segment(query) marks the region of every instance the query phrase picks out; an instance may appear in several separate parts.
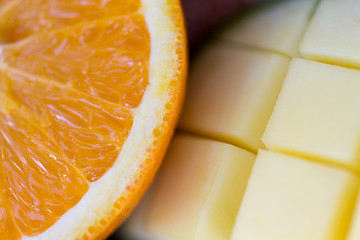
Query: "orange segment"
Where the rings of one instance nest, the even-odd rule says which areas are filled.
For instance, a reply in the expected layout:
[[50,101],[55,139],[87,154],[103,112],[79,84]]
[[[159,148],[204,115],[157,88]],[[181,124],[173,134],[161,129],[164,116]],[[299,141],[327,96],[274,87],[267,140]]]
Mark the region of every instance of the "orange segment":
[[20,240],[22,236],[20,232],[16,226],[13,220],[9,211],[9,205],[4,203],[6,202],[4,198],[0,194],[0,223],[1,221],[0,228],[0,236],[5,240]]
[[0,11],[3,11],[8,5],[9,7],[9,5],[11,1],[12,0],[1,0],[0,3]]
[[140,0],[122,0],[120,4],[118,0],[62,0],[4,0],[0,2],[0,10],[6,7],[13,2],[16,2],[7,13],[0,26],[0,30],[3,39],[7,42],[12,42],[18,40],[35,33],[55,28],[72,25],[81,22],[112,16],[117,16],[127,14],[134,12],[140,7]]
[[36,126],[20,118],[18,113],[0,113],[0,148],[3,162],[0,166],[0,183],[1,189],[5,192],[4,196],[9,201],[15,222],[23,234],[30,236],[40,233],[56,222],[59,217],[78,202],[88,189],[88,185],[83,177],[72,165],[66,158],[61,150],[53,141]]
[[0,173],[0,238],[44,240],[51,239],[103,239],[125,219],[149,186],[159,166],[174,129],[181,106],[186,70],[186,47],[183,20],[179,1],[144,0],[0,0],[0,41],[7,43],[0,46]]
[[23,107],[25,107],[36,116],[41,125],[62,149],[69,159],[75,163],[84,173],[88,181],[94,181],[100,178],[112,165],[118,156],[122,146],[128,135],[132,125],[133,119],[132,113],[127,109],[116,104],[111,104],[66,88],[57,86],[48,82],[39,82],[32,79],[10,71],[7,76],[3,76],[3,83],[7,80],[7,90],[9,95]]
[[95,96],[130,107],[136,107],[140,102],[148,82],[148,73],[150,50],[150,39],[143,16],[137,14],[132,16],[94,22],[68,28],[46,34],[40,34],[21,42],[3,48],[2,59],[11,66],[33,74],[37,76],[53,79]]

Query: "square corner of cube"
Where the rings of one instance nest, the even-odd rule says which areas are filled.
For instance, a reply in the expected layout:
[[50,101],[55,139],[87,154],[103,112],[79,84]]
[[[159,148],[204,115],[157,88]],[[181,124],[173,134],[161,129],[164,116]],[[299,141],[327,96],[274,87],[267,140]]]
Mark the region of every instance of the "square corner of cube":
[[318,61],[349,67],[359,68],[360,64],[360,50],[358,40],[360,36],[359,25],[360,2],[355,0],[339,0],[327,1],[319,1],[319,4],[305,33],[302,41],[300,45],[300,53],[306,58]]
[[306,28],[312,12],[316,5],[317,0],[296,0],[288,1],[270,1],[266,4],[261,5],[247,11],[240,19],[242,21],[234,22],[223,31],[220,37],[231,41],[272,51],[275,51],[288,56],[298,56],[298,46],[301,39],[302,35]]
[[147,197],[147,206],[141,214],[146,217],[143,223],[147,232],[157,236],[163,236],[169,239],[195,239],[195,237],[213,232],[222,236],[230,234],[231,228],[235,219],[235,215],[223,210],[224,205],[232,213],[236,212],[241,201],[255,158],[255,154],[229,144],[186,133],[177,133],[171,143],[163,164],[157,176]]
[[274,109],[262,138],[262,140],[268,149],[290,153],[297,154],[327,162],[331,162],[340,165],[359,171],[360,167],[360,80],[360,71],[358,70],[335,66],[303,59],[294,59],[291,63],[281,91]]
[[270,115],[280,89],[289,64],[289,59],[280,55],[227,44],[220,41],[211,47],[204,50],[195,61],[190,72],[187,96],[185,100],[184,109],[180,121],[180,128],[187,131],[194,132],[234,144],[238,146],[244,146],[255,151],[262,146],[260,139]]
[[313,162],[304,159],[267,151],[260,151],[254,165],[247,189],[236,221],[231,240],[248,239],[266,239],[270,240],[289,239],[344,239],[359,185],[359,178],[344,170]]

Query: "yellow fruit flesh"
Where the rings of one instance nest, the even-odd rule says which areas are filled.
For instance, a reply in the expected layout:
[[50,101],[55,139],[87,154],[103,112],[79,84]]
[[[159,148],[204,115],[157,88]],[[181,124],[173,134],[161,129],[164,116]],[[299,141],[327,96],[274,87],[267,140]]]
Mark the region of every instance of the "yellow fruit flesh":
[[360,37],[360,30],[359,26],[360,22],[360,2],[356,0],[335,0],[333,1],[321,1],[311,23],[307,29],[306,33],[300,47],[301,54],[305,57],[313,60],[337,65],[358,68],[360,68],[360,49],[358,44],[358,40]]
[[[355,65],[350,63],[357,57],[355,44],[358,30],[353,24],[356,15],[358,3],[354,1],[294,1],[277,1],[271,4],[269,12],[265,8],[253,14],[248,18],[244,17],[241,23],[235,24],[235,28],[218,34],[214,43],[206,48],[196,60],[190,75],[189,91],[180,125],[180,129],[236,145],[256,152],[262,145],[249,144],[254,139],[260,142],[261,133],[257,134],[258,129],[268,127],[263,138],[266,148],[271,149],[270,157],[260,160],[263,164],[268,160],[274,164],[257,172],[249,179],[264,179],[248,186],[240,210],[239,220],[234,229],[233,239],[315,239],[320,240],[324,239],[346,240],[351,218],[354,218],[348,239],[356,239],[360,210],[353,211],[358,188],[360,156],[359,79],[360,70],[330,65],[326,63],[359,68]],[[259,77],[246,81],[247,72],[259,73],[267,70],[257,60],[251,65],[249,55],[261,53],[292,57],[298,56],[300,50],[308,60],[291,59],[290,68],[284,67],[285,82],[270,121],[263,115],[245,123],[241,119],[250,117],[249,112],[264,112],[264,104],[251,104],[253,98],[263,99],[272,111],[274,105],[265,100],[266,96],[279,94],[272,88],[267,87],[262,93],[244,89],[250,82],[261,89]],[[144,226],[150,221],[153,225],[162,224],[155,218],[145,218],[143,227],[137,227],[145,239],[175,239],[166,235],[161,235],[154,238]],[[249,136],[259,137],[228,137],[230,131],[239,128],[249,130]],[[271,74],[265,82],[282,82],[281,74],[275,76]],[[319,49],[320,58],[306,53],[307,49]],[[154,210],[147,205],[138,214],[144,216]],[[175,206],[166,210],[168,215],[176,219]],[[176,193],[177,182],[163,189],[165,193],[169,188]],[[339,57],[335,61],[330,50],[333,46]],[[163,227],[169,232],[176,229],[164,222]],[[157,196],[156,191],[150,191],[148,199]],[[191,239],[208,239],[192,234]],[[241,110],[242,106],[248,106],[251,111]],[[339,22],[334,18],[327,20],[331,16],[339,16]],[[237,61],[242,55],[246,56],[244,61]],[[353,27],[344,27],[343,20]],[[256,123],[260,123],[256,130],[252,130]],[[193,232],[201,231],[198,225]],[[181,179],[186,179],[188,175],[184,173]],[[239,70],[245,65],[246,72]],[[344,51],[352,47],[355,51]],[[313,62],[313,58],[324,63]],[[193,214],[194,210],[189,212],[180,214]],[[164,183],[160,181],[153,188]],[[227,205],[222,205],[224,212]],[[270,202],[277,207],[272,208]],[[213,226],[207,222],[207,227]],[[174,169],[167,169],[168,173]],[[271,168],[275,174],[271,175]],[[222,221],[216,223],[222,225]]]
[[280,95],[265,132],[262,138],[267,148],[273,150],[280,152],[291,153],[335,164],[350,169],[359,173],[360,167],[359,155],[360,151],[359,146],[360,120],[360,97],[359,93],[360,85],[360,71],[301,59],[294,59],[291,64]]
[[5,42],[15,42],[1,46],[0,95],[5,104],[0,108],[0,136],[2,159],[0,180],[2,223],[0,231],[8,239],[21,239],[22,235],[35,236],[52,226],[60,217],[77,203],[87,191],[90,183],[99,180],[115,162],[129,133],[133,123],[133,111],[140,103],[148,83],[150,50],[150,38],[144,18],[141,13],[136,13],[140,5],[140,1],[124,1],[120,4],[116,1],[45,1],[18,1],[2,1],[0,28],[1,39]]
[[229,27],[220,37],[237,43],[273,51],[290,56],[299,56],[299,46],[301,38],[305,31],[316,4],[317,0],[291,0],[287,1],[281,0],[279,4],[274,4],[270,2],[268,5],[261,6],[262,9],[254,12],[254,13],[244,17],[242,21],[237,21],[230,29]]
[[350,219],[355,197],[359,186],[359,179],[354,175],[343,170],[311,162],[303,159],[265,151],[260,151],[257,157],[237,220],[231,240],[251,239],[282,240],[290,239],[295,240],[309,239],[307,240],[331,239],[336,240],[345,238],[348,223]]
[[247,179],[251,171],[255,155],[239,148],[231,145],[212,140],[201,138],[186,134],[177,134],[174,139],[151,193],[147,198],[143,211],[139,210],[142,218],[138,218],[137,222],[132,224],[133,229],[139,229],[155,239],[212,239],[217,240],[230,238],[233,223],[247,183]]
[[180,120],[180,128],[188,131],[200,133],[219,139],[223,141],[232,143],[250,150],[256,152],[258,148],[263,146],[260,139],[270,115],[287,69],[289,60],[285,57],[270,53],[266,53],[242,47],[234,47],[225,43],[209,46],[199,58],[194,63],[189,80],[189,89],[182,116]]

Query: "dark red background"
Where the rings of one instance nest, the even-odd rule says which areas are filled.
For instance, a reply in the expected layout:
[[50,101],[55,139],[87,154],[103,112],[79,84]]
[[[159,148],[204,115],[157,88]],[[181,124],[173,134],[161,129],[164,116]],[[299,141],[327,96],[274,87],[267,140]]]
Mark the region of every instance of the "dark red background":
[[182,3],[187,27],[190,50],[191,51],[195,50],[210,33],[220,24],[227,19],[250,5],[265,0],[182,0]]

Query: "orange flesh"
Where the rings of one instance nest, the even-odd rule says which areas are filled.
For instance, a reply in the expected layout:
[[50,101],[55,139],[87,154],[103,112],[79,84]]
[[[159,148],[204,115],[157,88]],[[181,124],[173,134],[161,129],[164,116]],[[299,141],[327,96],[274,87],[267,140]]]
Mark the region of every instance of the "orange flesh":
[[140,102],[148,81],[148,71],[150,48],[149,37],[143,16],[135,14],[135,15],[108,20],[98,21],[64,29],[61,31],[38,35],[34,37],[10,46],[4,47],[2,57],[3,61],[13,67],[38,76],[58,81],[95,96],[130,107],[136,107]]
[[0,3],[0,7],[6,6],[9,2],[16,2],[11,8],[11,14],[7,14],[4,22],[0,26],[0,30],[4,42],[13,42],[26,37],[32,34],[56,28],[72,25],[81,22],[115,16],[125,15],[136,11],[140,6],[140,0],[121,0],[121,5],[118,0],[34,0],[2,0]]
[[4,240],[10,239],[13,240],[18,240],[22,238],[21,234],[19,230],[14,223],[12,217],[10,217],[10,215],[9,208],[10,210],[9,204],[4,203],[5,199],[1,196],[3,195],[0,195],[0,224],[0,234]]
[[25,120],[20,119],[18,114],[6,114],[0,113],[0,147],[3,159],[7,159],[2,164],[0,168],[2,173],[1,178],[2,188],[9,203],[14,221],[23,234],[30,235],[43,231],[55,222],[68,209],[76,204],[87,190],[88,185],[83,177],[78,171],[64,155],[56,144],[44,133],[35,126]]
[[89,184],[101,178],[116,160],[133,124],[133,109],[139,105],[148,83],[148,74],[150,51],[150,38],[144,18],[136,12],[140,5],[139,1],[126,0],[119,4],[118,0],[46,0],[27,0],[13,6],[8,7],[13,1],[0,1],[4,16],[10,16],[5,24],[0,23],[0,34],[7,42],[18,41],[2,46],[0,76],[0,98],[4,105],[0,107],[0,148],[2,160],[0,167],[0,215],[1,219],[0,232],[2,239],[20,239],[22,235],[34,236],[44,231],[56,222],[61,216],[78,202],[88,190]]

